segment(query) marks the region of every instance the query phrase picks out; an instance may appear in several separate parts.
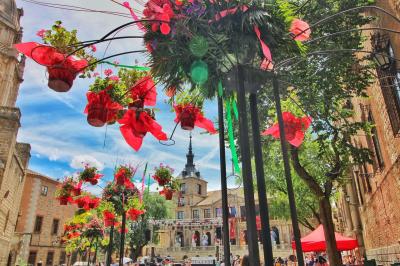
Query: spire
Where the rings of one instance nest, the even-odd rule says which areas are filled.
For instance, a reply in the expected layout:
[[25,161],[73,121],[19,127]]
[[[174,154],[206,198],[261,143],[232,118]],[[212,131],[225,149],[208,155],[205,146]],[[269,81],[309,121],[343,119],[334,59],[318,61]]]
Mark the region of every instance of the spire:
[[196,177],[200,177],[200,173],[196,170],[194,162],[194,156],[192,146],[192,136],[190,132],[190,140],[189,145],[188,152],[186,156],[187,157],[187,161],[184,169],[182,172],[182,177],[191,176]]
[[192,136],[190,132],[190,138],[188,154],[186,155],[187,159],[187,162],[185,166],[186,169],[191,168],[189,169],[194,169],[195,165],[194,164],[194,155],[192,151]]

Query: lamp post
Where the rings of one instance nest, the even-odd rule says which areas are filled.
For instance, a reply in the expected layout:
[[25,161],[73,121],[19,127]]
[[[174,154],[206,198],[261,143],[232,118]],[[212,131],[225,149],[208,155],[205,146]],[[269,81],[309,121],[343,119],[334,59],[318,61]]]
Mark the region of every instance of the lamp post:
[[223,232],[224,254],[224,262],[226,266],[230,266],[230,252],[229,231],[229,222],[228,218],[229,214],[228,203],[227,186],[226,163],[225,148],[224,133],[225,135],[224,124],[223,101],[221,95],[218,98],[218,112],[219,134],[220,161],[221,184],[221,188],[223,223]]
[[300,236],[301,238],[298,222],[296,207],[295,203],[294,192],[292,182],[290,165],[285,133],[284,126],[283,117],[281,107],[279,91],[279,82],[275,74],[273,77],[273,93],[274,95],[279,126],[281,147],[283,160],[284,164],[284,169],[287,186],[289,203],[291,216],[294,239],[296,246],[296,251],[298,263],[299,266],[304,266],[304,261]]
[[244,73],[243,66],[238,65],[237,69],[238,79],[238,90],[237,94],[238,100],[239,122],[239,139],[242,161],[242,172],[246,213],[247,236],[249,253],[250,265],[255,266],[260,266],[260,261],[258,245],[258,236],[256,228],[255,211],[254,189],[253,184],[253,179],[251,165],[251,160],[250,149],[248,121],[246,106],[246,95],[244,83]]
[[273,266],[273,256],[271,239],[270,234],[270,230],[269,215],[264,173],[262,149],[260,133],[260,130],[257,106],[257,93],[251,93],[249,99],[252,125],[253,141],[254,152],[256,173],[257,180],[257,184],[259,203],[261,226],[261,238],[263,246],[263,250],[265,266]]

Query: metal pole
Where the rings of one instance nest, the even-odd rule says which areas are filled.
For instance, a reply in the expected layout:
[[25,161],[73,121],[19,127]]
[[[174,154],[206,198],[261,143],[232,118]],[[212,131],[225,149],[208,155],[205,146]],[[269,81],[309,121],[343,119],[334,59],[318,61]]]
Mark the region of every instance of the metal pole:
[[224,262],[226,266],[230,266],[230,253],[229,230],[229,213],[228,200],[227,185],[226,164],[225,143],[224,136],[225,134],[224,123],[223,100],[221,96],[218,99],[218,113],[219,135],[220,161],[221,186],[222,205],[223,223],[223,231],[224,253]]
[[245,90],[244,85],[244,75],[242,66],[238,65],[238,82],[239,88],[237,96],[238,98],[239,124],[239,139],[242,163],[242,171],[246,214],[247,236],[249,253],[250,265],[255,266],[260,266],[260,261],[258,243],[258,237],[255,216],[255,208],[254,191],[251,164],[250,146],[248,130],[249,131],[247,115]]
[[110,229],[110,233],[109,237],[110,237],[107,253],[106,264],[106,266],[110,266],[111,265],[112,253],[113,244],[114,228],[114,224],[113,224]]
[[126,219],[126,214],[125,209],[122,214],[122,218],[121,233],[120,249],[119,262],[119,266],[123,266],[124,248],[125,241],[125,237]]
[[264,262],[266,266],[273,266],[273,254],[270,233],[269,213],[268,206],[266,189],[263,162],[262,146],[261,143],[260,130],[257,106],[257,96],[255,93],[251,93],[249,98],[252,126],[253,138],[254,152],[256,172],[260,214],[261,222],[261,238],[263,246]]
[[273,80],[273,90],[275,99],[277,116],[279,125],[280,137],[281,147],[284,165],[284,169],[287,186],[288,197],[289,201],[291,217],[294,236],[294,240],[296,245],[296,251],[298,263],[299,266],[303,266],[304,262],[302,249],[301,242],[301,237],[298,222],[296,207],[295,203],[294,192],[292,182],[290,165],[285,134],[284,127],[283,117],[281,107],[279,91],[279,84],[276,75],[274,75]]

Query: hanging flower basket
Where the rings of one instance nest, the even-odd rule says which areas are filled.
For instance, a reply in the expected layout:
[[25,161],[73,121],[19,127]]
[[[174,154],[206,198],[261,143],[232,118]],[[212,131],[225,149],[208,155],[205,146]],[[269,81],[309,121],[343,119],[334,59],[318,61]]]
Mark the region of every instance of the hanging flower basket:
[[190,131],[194,129],[196,116],[194,108],[190,106],[188,106],[182,110],[182,112],[180,116],[181,128],[185,130],[189,130]]
[[88,108],[88,113],[87,120],[90,125],[96,127],[100,127],[104,126],[107,121],[107,111],[104,105],[99,103],[91,105]]
[[160,164],[158,168],[157,166],[155,169],[155,174],[153,175],[153,179],[156,180],[159,186],[164,186],[168,184],[171,180],[173,177],[172,175],[174,171],[172,168],[166,165]]
[[181,128],[185,130],[193,130],[195,126],[202,128],[206,130],[212,134],[218,133],[217,132],[212,121],[204,117],[200,108],[192,104],[178,104],[173,106],[176,113],[176,117],[174,121],[177,123],[180,122],[181,124]]
[[174,190],[170,188],[164,187],[164,189],[158,193],[161,195],[164,195],[165,199],[168,200],[172,200],[173,194],[174,194]]
[[115,223],[115,214],[111,212],[106,210],[107,211],[103,211],[103,218],[104,226],[106,227],[110,227],[114,225]]
[[112,100],[112,99],[108,93],[113,89],[112,84],[100,92],[96,92],[90,91],[86,93],[88,102],[84,112],[88,114],[87,119],[88,123],[92,126],[97,127],[102,127],[107,123],[111,123],[115,122],[118,116],[119,111],[124,108],[118,103]]
[[59,200],[60,205],[67,205],[70,201],[71,203],[72,198],[67,196],[63,196],[63,197],[56,198]]
[[48,67],[47,70],[49,75],[48,82],[48,87],[52,89],[57,92],[66,92],[70,90],[73,85],[73,82],[77,75],[77,73],[72,71],[71,69],[68,69],[62,66],[54,66],[52,67]]
[[87,182],[93,184],[91,185],[95,185],[99,182],[98,181],[103,175],[99,173],[96,167],[90,167],[87,165],[85,165],[85,169],[79,174],[79,178],[81,182]]
[[76,203],[78,208],[82,209],[88,204],[90,199],[89,196],[83,196],[75,199],[75,203]]

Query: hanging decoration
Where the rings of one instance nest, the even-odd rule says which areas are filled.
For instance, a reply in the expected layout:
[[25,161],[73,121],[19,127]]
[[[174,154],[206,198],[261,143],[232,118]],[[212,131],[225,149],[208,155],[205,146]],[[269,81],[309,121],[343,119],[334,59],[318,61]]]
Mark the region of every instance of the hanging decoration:
[[174,169],[173,169],[167,165],[165,165],[161,163],[158,167],[155,167],[155,172],[152,178],[155,180],[162,189],[159,193],[159,194],[164,196],[166,200],[171,200],[175,191],[178,191],[180,188],[180,182],[175,178],[173,176]]
[[[296,117],[295,115],[290,112],[283,112],[284,132],[285,130],[286,139],[290,144],[298,148],[302,143],[304,139],[305,133],[311,124],[312,120],[311,117],[305,116],[301,118]],[[279,124],[277,123],[263,132],[262,133],[263,136],[269,135],[273,136],[276,140],[280,138],[279,128]]]
[[193,130],[195,126],[202,128],[206,130],[211,134],[216,134],[217,132],[212,121],[204,117],[202,113],[200,108],[194,105],[190,104],[183,105],[185,104],[181,104],[179,105],[173,105],[176,113],[175,123],[179,123],[180,121],[182,129],[187,130]]
[[48,87],[58,92],[66,92],[70,90],[74,81],[78,74],[83,78],[86,77],[90,77],[90,71],[94,70],[96,66],[96,60],[89,51],[93,52],[95,48],[82,49],[78,50],[74,45],[80,42],[79,41],[76,36],[77,32],[76,30],[69,31],[64,28],[61,21],[56,21],[50,30],[43,30],[39,31],[38,36],[42,38],[44,44],[33,42],[22,43],[14,45],[16,49],[39,64],[47,67],[48,75]]
[[162,127],[158,124],[154,118],[154,114],[153,114],[148,110],[144,111],[140,111],[128,110],[120,120],[118,120],[119,125],[121,123],[120,130],[125,140],[134,150],[138,151],[142,145],[143,139],[145,135],[149,132],[158,140],[168,140],[167,135],[162,131]]

